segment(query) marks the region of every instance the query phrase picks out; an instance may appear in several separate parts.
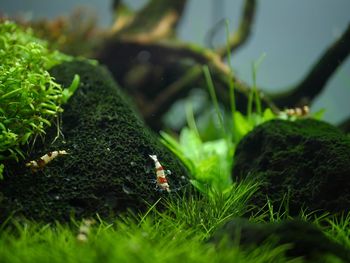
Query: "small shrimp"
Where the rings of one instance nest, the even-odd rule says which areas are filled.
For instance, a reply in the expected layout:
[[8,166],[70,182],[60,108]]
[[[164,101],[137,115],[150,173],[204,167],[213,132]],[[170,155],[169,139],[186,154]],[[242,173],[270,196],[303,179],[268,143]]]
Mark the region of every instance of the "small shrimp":
[[78,241],[84,243],[88,241],[89,236],[91,228],[91,227],[95,222],[95,220],[91,219],[83,219],[83,220],[79,228],[79,231],[76,238],[77,238]]
[[283,111],[281,111],[279,115],[282,117],[286,118],[290,118],[294,117],[298,118],[303,117],[308,117],[310,112],[310,111],[309,107],[305,105],[306,106],[301,107],[291,108],[286,109]]
[[40,157],[39,159],[30,161],[31,162],[26,163],[26,167],[28,167],[33,171],[31,172],[36,172],[40,169],[43,169],[46,165],[57,157],[63,155],[67,155],[68,153],[64,150],[59,150],[57,151],[53,151],[46,154]]
[[156,155],[149,155],[150,158],[154,161],[156,170],[157,181],[157,185],[160,189],[165,190],[168,192],[171,192],[170,187],[167,180],[163,166],[160,163]]

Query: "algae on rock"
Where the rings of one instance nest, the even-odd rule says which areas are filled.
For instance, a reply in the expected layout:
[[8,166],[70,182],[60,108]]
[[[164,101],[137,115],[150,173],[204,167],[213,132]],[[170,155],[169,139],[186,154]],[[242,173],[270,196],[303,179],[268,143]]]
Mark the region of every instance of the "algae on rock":
[[297,214],[303,207],[313,211],[317,210],[333,212],[349,211],[350,205],[350,139],[335,127],[327,123],[310,119],[305,119],[293,122],[289,121],[275,120],[260,125],[243,138],[236,149],[234,166],[232,175],[234,180],[240,180],[248,176],[254,177],[263,182],[261,188],[253,198],[253,203],[261,207],[267,202],[267,197],[275,204],[279,205],[288,198],[290,213]]
[[2,219],[10,214],[23,215],[30,218],[44,220],[68,220],[72,215],[78,218],[92,216],[97,213],[104,217],[127,209],[138,210],[147,208],[146,202],[153,203],[161,196],[169,193],[162,193],[157,187],[155,181],[156,177],[153,161],[149,158],[149,154],[156,154],[166,169],[172,170],[168,180],[171,188],[178,192],[183,191],[190,186],[185,168],[171,153],[162,146],[154,135],[149,132],[120,91],[107,70],[83,61],[73,61],[56,66],[51,71],[57,82],[68,87],[75,73],[80,75],[80,86],[63,110],[61,131],[65,135],[51,144],[56,134],[56,127],[52,127],[48,132],[44,142],[37,143],[30,155],[30,159],[35,159],[50,151],[61,150],[66,150],[69,154],[58,158],[48,164],[43,170],[33,173],[25,167],[25,163],[20,164],[8,162],[10,168],[0,184],[0,190],[3,194],[4,198],[0,205]]

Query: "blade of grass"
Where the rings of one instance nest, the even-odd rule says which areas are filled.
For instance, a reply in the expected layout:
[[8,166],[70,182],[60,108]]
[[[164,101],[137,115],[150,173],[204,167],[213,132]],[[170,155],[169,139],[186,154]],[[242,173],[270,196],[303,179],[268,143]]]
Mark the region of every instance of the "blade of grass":
[[223,137],[227,137],[223,121],[223,118],[221,113],[216,95],[214,86],[209,69],[207,65],[205,65],[204,67],[203,65],[203,70],[206,81],[211,98],[214,105],[215,110],[219,121],[220,129],[221,127]]
[[230,74],[231,76],[229,80],[229,89],[230,105],[231,109],[232,127],[232,132],[234,137],[236,133],[235,120],[235,115],[236,109],[235,98],[235,94],[234,89],[235,91],[233,76],[234,76],[233,71],[232,61],[231,57],[230,44],[230,35],[229,26],[229,22],[226,18],[225,22],[226,34],[226,39],[227,57],[228,65],[230,70]]
[[260,65],[263,61],[265,59],[266,55],[264,52],[258,59],[258,60],[252,63],[252,71],[253,89],[255,97],[255,101],[256,111],[259,116],[263,115],[262,114],[262,111],[261,102],[258,90],[257,85],[256,77],[257,71]]
[[189,128],[193,131],[194,131],[198,138],[200,138],[200,137],[197,126],[195,120],[194,116],[193,109],[192,105],[190,101],[187,101],[186,104],[186,117]]

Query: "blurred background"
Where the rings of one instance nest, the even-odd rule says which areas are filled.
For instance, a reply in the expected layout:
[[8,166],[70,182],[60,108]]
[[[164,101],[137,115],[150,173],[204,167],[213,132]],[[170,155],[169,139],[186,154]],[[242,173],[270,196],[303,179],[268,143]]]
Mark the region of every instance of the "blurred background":
[[[341,34],[350,22],[350,0],[310,0],[306,1],[284,0],[265,0],[258,2],[256,17],[251,37],[247,43],[233,55],[233,63],[236,74],[247,83],[251,83],[251,63],[265,52],[266,56],[257,73],[257,79],[258,85],[267,91],[279,91],[287,88],[301,80],[318,58]],[[230,30],[237,28],[243,4],[243,0],[189,0],[185,8],[185,12],[178,28],[178,36],[181,40],[195,43],[208,47],[207,35],[214,25],[224,18],[230,19]],[[0,11],[2,15],[22,17],[28,19],[54,18],[58,16],[68,16],[75,8],[82,7],[86,8],[95,14],[98,26],[105,28],[110,27],[113,21],[112,0],[62,0],[58,1],[36,0],[0,0]],[[350,116],[350,59],[348,58],[332,77],[329,81],[325,90],[312,105],[313,112],[325,107],[325,120],[337,124],[346,118]],[[211,44],[215,46],[225,42],[225,26],[223,25],[216,30],[215,35]],[[134,9],[139,9],[148,1],[144,0],[127,0],[126,2]]]

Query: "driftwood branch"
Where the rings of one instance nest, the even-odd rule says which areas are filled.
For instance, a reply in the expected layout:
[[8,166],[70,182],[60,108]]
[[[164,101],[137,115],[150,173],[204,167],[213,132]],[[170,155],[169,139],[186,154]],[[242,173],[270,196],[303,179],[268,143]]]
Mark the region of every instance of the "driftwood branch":
[[276,104],[280,107],[293,106],[305,103],[309,103],[313,101],[318,94],[320,94],[326,85],[329,79],[336,70],[348,56],[350,53],[350,23],[347,28],[338,40],[333,43],[324,53],[314,65],[303,80],[291,90],[282,93],[271,95],[271,97]]
[[[162,116],[172,105],[176,100],[187,95],[192,87],[197,86],[207,87],[202,75],[201,66],[206,64],[210,67],[218,98],[226,106],[230,105],[229,100],[229,84],[232,79],[235,84],[237,104],[237,109],[244,112],[250,87],[233,75],[223,60],[228,46],[223,47],[216,52],[200,47],[173,41],[172,34],[181,15],[186,1],[170,1],[151,0],[135,17],[133,21],[105,43],[97,57],[103,63],[107,65],[121,85],[127,88],[129,93],[134,97],[146,120],[151,127],[156,130],[160,128]],[[332,74],[348,55],[350,51],[350,28],[326,51],[304,79],[294,88],[287,92],[276,94],[261,96],[264,105],[269,107],[276,111],[280,108],[297,105],[306,97],[310,102],[321,91]],[[230,51],[234,50],[245,43],[250,34],[256,7],[256,0],[246,0],[239,30],[230,39]],[[156,10],[160,14],[145,26],[141,23]],[[174,12],[179,15],[176,20],[170,20],[168,15]],[[130,83],[126,76],[134,76],[130,79],[138,79],[138,83]],[[159,27],[163,29],[163,33],[159,33]]]
[[197,65],[192,68],[183,76],[179,79],[167,87],[155,97],[145,110],[144,115],[146,119],[153,116],[159,116],[163,112],[165,112],[175,99],[173,98],[178,98],[180,94],[187,93],[191,88],[194,82],[197,81],[201,74],[202,70],[201,66]]
[[[234,52],[246,42],[251,34],[252,28],[254,21],[256,10],[257,1],[255,0],[245,0],[243,11],[241,18],[241,19],[238,30],[232,35],[230,37],[228,41],[229,48],[231,52]],[[227,54],[227,44],[225,44],[217,49],[216,52],[220,57],[225,57]]]
[[[149,43],[143,40],[135,38],[127,41],[111,40],[107,43],[98,55],[97,58],[110,69],[120,85],[127,88],[129,93],[134,97],[143,115],[150,126],[157,131],[160,121],[153,124],[154,120],[160,120],[163,114],[180,98],[185,97],[194,86],[206,88],[206,84],[203,77],[202,66],[209,65],[214,82],[218,98],[226,107],[230,105],[228,93],[230,80],[234,80],[237,102],[237,108],[240,110],[245,110],[248,96],[250,92],[249,86],[232,75],[229,68],[218,55],[211,50],[183,43],[167,41]],[[141,85],[130,84],[125,76],[132,75],[133,79],[137,79],[141,80]],[[146,80],[134,70],[143,64],[143,71],[147,72]],[[263,104],[275,109],[273,102],[266,97],[262,97]],[[150,77],[158,68],[163,70],[160,76]],[[147,60],[136,60],[141,57],[140,54],[147,54]],[[177,76],[173,79],[168,80],[167,76]],[[168,74],[166,74],[167,67],[169,69]],[[156,82],[152,81],[157,78]]]
[[142,9],[132,16],[132,19],[116,32],[115,37],[120,38],[118,39],[124,38],[131,39],[129,38],[148,39],[154,40],[167,39],[175,36],[175,31],[179,21],[181,19],[187,0],[166,1],[162,0],[150,0]]
[[[231,74],[229,67],[214,53],[206,49],[192,48],[191,46],[183,45],[175,45],[173,44],[171,52],[175,56],[180,60],[185,58],[187,59],[191,58],[197,63],[190,67],[185,74],[170,85],[161,90],[152,102],[145,112],[146,117],[149,116],[156,116],[160,115],[168,110],[170,105],[177,99],[186,95],[195,84],[197,82],[199,82],[201,86],[206,87],[206,84],[203,78],[202,65],[209,65],[216,84],[215,86],[218,97],[226,106],[230,105],[228,93],[228,88],[230,84],[230,81],[233,81],[237,95],[240,99],[238,99],[237,104],[238,108],[242,110],[246,106],[247,99],[251,90],[249,86]],[[272,101],[261,93],[261,99],[264,104],[276,111],[279,111]],[[168,49],[167,53],[170,53]]]
[[214,43],[214,39],[218,31],[225,27],[225,25],[226,19],[221,19],[213,25],[207,33],[205,37],[205,40],[206,46],[212,49],[215,49]]
[[114,0],[112,4],[112,8],[115,16],[113,25],[111,29],[111,34],[115,34],[130,24],[133,20],[135,16],[135,12],[122,0]]
[[[110,33],[94,34],[90,24],[82,29],[75,23],[70,23],[65,20],[45,25],[46,36],[50,39],[50,35],[65,35],[64,39],[75,40],[75,42],[59,43],[61,49],[74,46],[74,52],[67,52],[82,54],[84,45],[88,45],[90,53],[94,52],[94,56],[109,68],[118,82],[136,101],[142,113],[151,127],[158,129],[163,115],[178,99],[187,95],[193,87],[206,87],[201,70],[202,65],[208,65],[213,78],[218,98],[225,106],[229,106],[229,83],[234,80],[238,110],[245,111],[247,98],[251,90],[249,86],[232,74],[223,59],[227,51],[226,45],[218,49],[217,52],[204,48],[177,41],[175,37],[176,28],[182,16],[187,0],[149,0],[141,10],[134,12],[126,6],[124,0],[115,0],[114,5],[117,19],[121,19],[117,29],[113,28]],[[330,46],[315,64],[303,80],[289,91],[281,93],[262,95],[261,97],[264,104],[276,111],[280,108],[298,105],[305,98],[310,102],[322,91],[328,80],[350,53],[350,24],[341,37]],[[238,30],[229,38],[229,46],[231,53],[244,44],[250,36],[255,15],[257,0],[245,0],[241,21]],[[58,44],[58,40],[54,38],[51,42]],[[66,32],[74,32],[71,36]],[[75,30],[69,30],[72,25]]]

